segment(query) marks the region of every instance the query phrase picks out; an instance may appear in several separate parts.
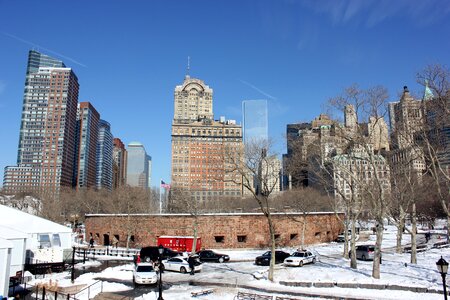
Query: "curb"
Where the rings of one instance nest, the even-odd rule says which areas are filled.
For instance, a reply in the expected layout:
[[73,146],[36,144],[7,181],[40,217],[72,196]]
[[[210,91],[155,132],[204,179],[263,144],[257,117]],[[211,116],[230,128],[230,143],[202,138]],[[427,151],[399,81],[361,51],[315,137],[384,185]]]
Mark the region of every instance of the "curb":
[[328,288],[332,287],[347,288],[353,288],[385,290],[410,291],[416,293],[432,293],[443,294],[443,291],[435,290],[437,289],[423,287],[405,286],[385,284],[365,283],[358,283],[320,282],[295,282],[279,281],[280,285],[296,287],[312,287],[321,288],[325,287]]

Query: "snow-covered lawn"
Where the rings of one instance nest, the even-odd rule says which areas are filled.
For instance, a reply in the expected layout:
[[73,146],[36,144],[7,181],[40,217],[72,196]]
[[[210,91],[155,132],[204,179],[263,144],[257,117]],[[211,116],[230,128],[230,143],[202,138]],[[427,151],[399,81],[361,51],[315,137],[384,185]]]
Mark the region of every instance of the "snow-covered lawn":
[[[417,254],[418,263],[414,265],[410,264],[410,254],[395,254],[395,247],[396,239],[394,226],[387,226],[383,241],[383,258],[381,268],[381,279],[375,279],[371,278],[372,268],[372,262],[358,261],[358,269],[354,270],[349,267],[349,260],[342,257],[344,244],[332,243],[316,245],[307,248],[318,256],[318,262],[300,267],[286,267],[281,264],[276,266],[275,273],[275,282],[271,282],[266,279],[268,267],[257,266],[253,263],[255,257],[262,254],[266,250],[221,250],[216,251],[229,254],[231,259],[229,263],[220,264],[216,263],[204,263],[202,272],[193,276],[167,271],[163,273],[163,293],[166,299],[191,299],[191,291],[197,291],[207,288],[214,288],[214,293],[197,297],[201,299],[232,299],[240,289],[255,293],[277,295],[288,295],[293,298],[308,299],[295,294],[305,293],[366,299],[443,299],[441,294],[429,292],[417,293],[399,290],[386,290],[383,286],[395,286],[425,288],[437,291],[442,290],[442,280],[436,269],[436,262],[442,255],[446,260],[450,260],[450,249],[432,249]],[[132,262],[124,261],[124,265],[108,268],[98,273],[85,273],[76,279],[75,284],[84,284],[89,285],[97,281],[101,281],[103,286],[103,292],[114,292],[140,299],[157,299],[157,287],[139,287],[134,289],[132,282]],[[373,284],[380,285],[379,289],[352,288],[330,287],[303,287],[287,286],[287,284],[299,282],[346,284]],[[70,286],[70,274],[66,273],[53,275],[53,281],[57,280],[59,286]],[[433,235],[430,245],[441,238],[441,232],[437,230]],[[99,292],[102,284],[98,284],[89,291],[91,296]],[[84,266],[88,271],[90,265],[98,265],[99,261],[90,261]],[[373,243],[375,236],[371,235],[364,243]],[[409,243],[409,236],[405,234],[403,244]],[[294,252],[294,248],[284,248],[283,251]]]

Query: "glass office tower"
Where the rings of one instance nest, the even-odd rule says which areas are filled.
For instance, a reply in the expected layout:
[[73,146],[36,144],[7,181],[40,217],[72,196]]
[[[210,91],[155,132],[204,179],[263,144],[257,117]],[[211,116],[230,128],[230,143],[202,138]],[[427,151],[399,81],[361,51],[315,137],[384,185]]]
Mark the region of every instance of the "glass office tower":
[[243,125],[243,134],[244,144],[261,141],[268,141],[268,121],[267,100],[244,100],[242,103]]
[[141,143],[137,142],[131,142],[128,146],[127,171],[127,185],[134,187],[139,187],[147,189],[149,186],[149,160],[150,156],[146,152],[145,148]]

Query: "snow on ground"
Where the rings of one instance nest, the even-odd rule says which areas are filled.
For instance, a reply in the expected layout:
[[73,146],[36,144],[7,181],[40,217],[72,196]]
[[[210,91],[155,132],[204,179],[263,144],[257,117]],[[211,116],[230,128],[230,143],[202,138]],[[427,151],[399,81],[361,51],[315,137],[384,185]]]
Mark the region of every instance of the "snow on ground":
[[[318,262],[300,267],[285,267],[281,264],[275,266],[275,283],[267,280],[267,267],[254,265],[254,258],[267,250],[257,249],[238,250],[234,249],[226,250],[221,249],[216,252],[229,254],[231,259],[229,263],[220,264],[216,263],[204,263],[202,272],[193,276],[167,271],[163,273],[163,294],[166,299],[191,299],[191,291],[197,291],[207,288],[214,288],[214,292],[208,295],[198,296],[199,299],[233,299],[239,290],[255,293],[276,295],[302,299],[309,299],[294,294],[305,293],[344,297],[354,297],[364,299],[442,299],[442,295],[435,293],[416,293],[408,291],[378,289],[348,288],[311,288],[293,287],[280,284],[280,282],[306,282],[363,283],[427,288],[435,290],[442,290],[442,280],[436,269],[436,261],[442,256],[450,261],[450,249],[432,249],[417,254],[418,263],[414,265],[409,263],[410,255],[406,253],[402,254],[395,254],[396,234],[396,227],[388,225],[384,234],[383,245],[383,256],[381,268],[381,279],[375,279],[371,278],[372,268],[372,262],[358,261],[358,269],[354,270],[349,267],[349,260],[342,257],[344,243],[331,243],[315,245],[307,248],[318,256]],[[107,268],[100,272],[89,272],[89,267],[98,267],[104,257],[95,256],[96,260],[89,261],[84,264],[78,264],[76,268],[85,268],[87,272],[75,279],[75,284],[91,285],[98,281],[90,290],[90,296],[100,292],[101,286],[104,292],[119,293],[135,299],[149,300],[158,298],[158,286],[133,288],[132,279],[133,263],[125,260],[122,265]],[[70,274],[66,272],[53,275],[52,280],[60,286],[71,286]],[[434,229],[429,245],[443,238],[444,230]],[[360,234],[369,237],[357,243],[374,243],[375,236]],[[409,244],[409,235],[404,235],[403,244]],[[262,274],[262,279],[257,280],[253,274]],[[196,283],[211,284],[207,287],[195,285]],[[230,287],[217,287],[215,283],[228,285]],[[284,251],[293,252],[294,248],[285,248]],[[422,235],[419,230],[419,240],[424,239]],[[83,295],[78,295],[78,299],[83,299]]]

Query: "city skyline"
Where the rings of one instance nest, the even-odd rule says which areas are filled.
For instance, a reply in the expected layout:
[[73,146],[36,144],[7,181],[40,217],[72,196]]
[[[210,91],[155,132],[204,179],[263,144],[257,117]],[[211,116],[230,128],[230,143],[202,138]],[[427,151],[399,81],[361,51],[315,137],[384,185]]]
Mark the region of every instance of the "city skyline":
[[[152,184],[158,186],[160,179],[170,182],[171,126],[173,115],[173,87],[178,84],[188,72],[194,78],[199,78],[214,90],[214,113],[217,120],[221,115],[242,125],[242,101],[248,99],[268,99],[269,137],[276,139],[279,154],[286,153],[284,137],[287,124],[312,120],[323,111],[321,105],[329,98],[337,95],[346,87],[356,82],[365,87],[382,84],[390,91],[389,102],[397,101],[404,85],[408,86],[413,94],[420,95],[424,89],[415,82],[415,74],[429,63],[450,64],[448,53],[450,42],[443,38],[450,29],[450,5],[444,2],[400,1],[393,3],[382,2],[334,1],[238,2],[239,10],[225,2],[194,1],[189,3],[177,2],[136,3],[128,6],[118,2],[108,3],[93,3],[82,1],[55,5],[55,1],[27,2],[18,1],[0,3],[0,54],[2,65],[0,72],[0,138],[4,142],[0,152],[0,178],[5,166],[16,165],[27,54],[32,47],[63,62],[67,67],[74,69],[80,84],[79,102],[90,101],[111,125],[111,132],[126,145],[135,140],[142,142],[152,159]],[[70,22],[55,22],[55,18],[37,18],[40,13],[51,13],[68,18]],[[185,13],[193,7],[197,9],[197,17]],[[190,67],[187,71],[187,57],[190,56]]]

